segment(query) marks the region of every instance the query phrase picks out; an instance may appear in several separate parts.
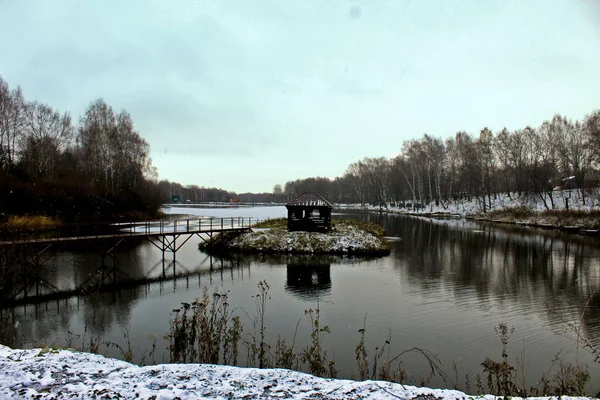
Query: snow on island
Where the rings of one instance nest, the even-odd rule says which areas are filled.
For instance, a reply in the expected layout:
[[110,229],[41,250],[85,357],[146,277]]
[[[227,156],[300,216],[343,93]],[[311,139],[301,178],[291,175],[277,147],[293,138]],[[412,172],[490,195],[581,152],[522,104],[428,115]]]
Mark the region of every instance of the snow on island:
[[[122,361],[93,354],[65,350],[37,349],[19,350],[0,345],[0,398],[5,399],[200,399],[382,399],[428,400],[457,399],[496,399],[495,395],[469,396],[460,391],[422,388],[380,381],[359,381],[318,378],[308,374],[282,369],[260,369],[201,364],[167,364],[141,367]],[[577,399],[565,397],[561,399]]]
[[315,254],[339,254],[368,255],[389,254],[390,246],[384,237],[384,229],[377,224],[353,220],[335,221],[333,229],[327,233],[308,232],[300,231],[288,232],[286,226],[286,219],[280,218],[266,221],[255,226],[253,232],[242,234],[224,234],[215,236],[212,240],[200,243],[200,249],[208,251],[216,251],[223,250],[247,253],[256,253]]

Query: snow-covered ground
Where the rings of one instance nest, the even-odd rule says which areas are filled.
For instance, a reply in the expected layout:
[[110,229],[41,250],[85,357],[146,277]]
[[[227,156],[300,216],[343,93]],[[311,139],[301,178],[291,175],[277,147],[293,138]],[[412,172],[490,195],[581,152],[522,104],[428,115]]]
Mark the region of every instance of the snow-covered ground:
[[[482,197],[478,198],[473,197],[470,201],[465,199],[437,205],[433,202],[416,211],[409,209],[398,207],[392,207],[388,206],[387,210],[391,212],[400,212],[404,213],[409,212],[417,214],[434,213],[446,213],[460,215],[464,216],[477,214],[483,211]],[[578,190],[565,190],[561,191],[554,191],[553,196],[555,209],[564,210],[568,199],[569,209],[576,210],[583,210],[587,211],[600,209],[600,194],[596,191],[588,195],[583,198]],[[544,202],[538,194],[520,195],[513,193],[509,196],[506,192],[492,197],[491,206],[490,210],[502,210],[500,209],[524,206],[529,208],[533,211],[540,212],[546,210]],[[336,205],[336,208],[357,208],[357,205]],[[551,208],[550,198],[546,194],[545,198],[547,205]],[[380,207],[367,206],[363,208],[375,210],[380,210]]]
[[241,235],[231,241],[229,248],[241,251],[304,254],[340,254],[377,253],[389,251],[389,247],[383,240],[364,230],[353,226],[338,225],[339,228],[326,234],[300,231],[296,232],[289,232],[285,229],[259,230]]
[[[8,399],[167,399],[374,399],[438,400],[474,398],[459,391],[423,388],[378,381],[368,381],[360,382],[349,380],[319,378],[303,373],[280,369],[261,369],[199,364],[168,364],[140,367],[121,361],[93,354],[65,350],[39,349],[17,350],[0,345],[0,397]],[[488,395],[474,397],[491,400],[497,397]],[[576,399],[566,397],[561,399]]]

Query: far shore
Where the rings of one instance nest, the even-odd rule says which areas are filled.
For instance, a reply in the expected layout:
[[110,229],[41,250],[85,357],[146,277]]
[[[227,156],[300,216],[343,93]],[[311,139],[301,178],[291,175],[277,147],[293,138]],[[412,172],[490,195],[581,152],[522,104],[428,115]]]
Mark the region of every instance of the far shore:
[[432,203],[415,209],[411,207],[400,207],[389,204],[378,206],[353,204],[343,205],[337,205],[337,209],[357,209],[420,217],[442,219],[466,219],[493,223],[532,227],[535,228],[559,230],[570,233],[578,233],[594,237],[600,237],[600,204],[595,204],[595,200],[589,197],[584,201],[574,195],[570,200],[570,205],[568,209],[563,197],[559,192],[554,200],[555,209],[547,209],[546,205],[551,206],[548,200],[545,205],[539,196],[529,195],[516,195],[500,194],[495,197],[491,207],[487,207],[484,213],[481,198],[473,198],[469,201],[465,200],[452,201],[441,204]]

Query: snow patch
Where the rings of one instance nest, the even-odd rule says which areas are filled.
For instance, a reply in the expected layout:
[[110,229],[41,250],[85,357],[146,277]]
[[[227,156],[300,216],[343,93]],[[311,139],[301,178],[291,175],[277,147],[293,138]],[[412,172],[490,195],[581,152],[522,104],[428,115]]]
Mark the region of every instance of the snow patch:
[[[455,390],[422,388],[379,381],[359,381],[319,378],[308,374],[282,369],[260,369],[201,364],[169,364],[141,367],[98,355],[61,350],[44,353],[40,349],[18,350],[0,345],[0,397],[10,399],[65,399],[69,398],[86,399],[108,398],[131,399],[224,399],[357,399],[454,400],[472,398],[491,400],[498,398],[490,395],[482,396],[470,396]],[[574,397],[562,397],[562,399],[578,399]]]

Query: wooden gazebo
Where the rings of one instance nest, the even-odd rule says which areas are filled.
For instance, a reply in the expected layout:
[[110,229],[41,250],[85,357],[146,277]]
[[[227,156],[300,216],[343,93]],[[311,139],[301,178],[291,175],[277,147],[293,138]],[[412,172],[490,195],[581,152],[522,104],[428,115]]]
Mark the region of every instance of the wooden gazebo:
[[288,212],[288,231],[327,232],[331,230],[331,220],[332,204],[317,193],[304,192],[286,205]]

